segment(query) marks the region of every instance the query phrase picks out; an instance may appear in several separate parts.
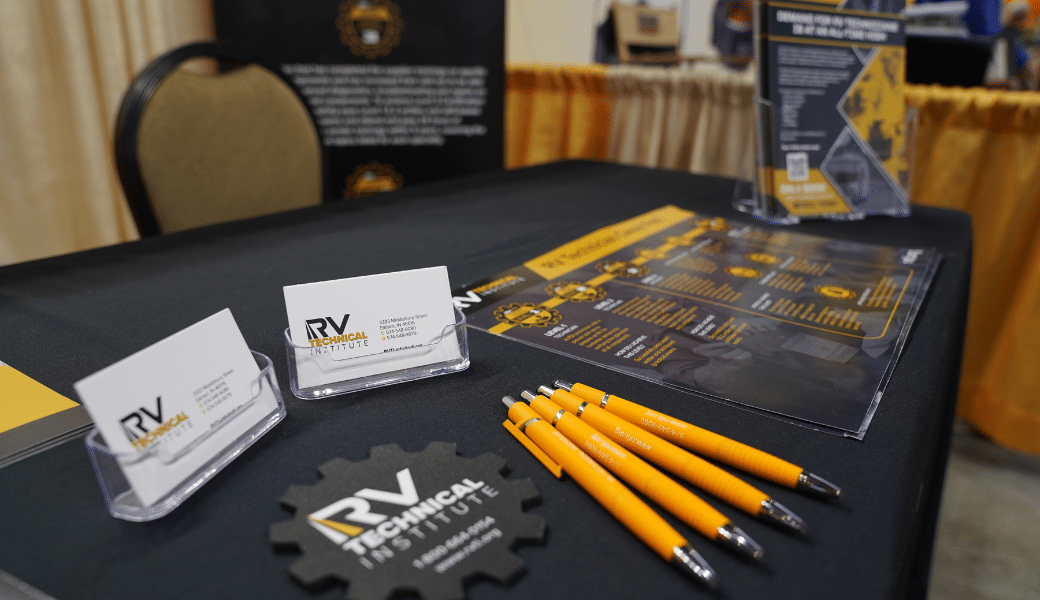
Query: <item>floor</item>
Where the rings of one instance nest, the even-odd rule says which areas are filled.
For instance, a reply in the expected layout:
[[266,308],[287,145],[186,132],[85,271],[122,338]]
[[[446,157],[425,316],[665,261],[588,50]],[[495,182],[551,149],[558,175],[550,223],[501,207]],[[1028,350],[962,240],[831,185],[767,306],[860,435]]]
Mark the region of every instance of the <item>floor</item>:
[[955,429],[939,520],[929,590],[929,600],[1040,600],[1040,458],[1011,451],[994,444],[976,432],[969,424],[958,422]]

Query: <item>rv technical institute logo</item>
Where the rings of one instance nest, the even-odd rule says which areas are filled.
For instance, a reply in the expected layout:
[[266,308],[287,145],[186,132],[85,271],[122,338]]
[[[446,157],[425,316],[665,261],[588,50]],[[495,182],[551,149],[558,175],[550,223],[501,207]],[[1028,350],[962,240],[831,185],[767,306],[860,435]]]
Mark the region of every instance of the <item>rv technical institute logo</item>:
[[370,459],[356,463],[337,458],[317,467],[323,479],[314,486],[291,486],[280,502],[296,511],[295,519],[271,525],[269,538],[277,546],[295,546],[304,554],[289,567],[292,577],[308,587],[332,578],[348,584],[345,597],[357,600],[383,600],[398,592],[415,592],[427,600],[449,600],[463,597],[463,582],[480,573],[505,584],[523,568],[521,560],[509,549],[516,541],[541,541],[544,534],[544,519],[523,513],[522,504],[540,497],[530,479],[507,481],[501,475],[505,460],[489,453],[470,460],[458,456],[453,443],[433,442],[422,452],[406,453],[397,445],[372,447]]
[[336,26],[340,33],[340,41],[350,49],[353,54],[370,59],[388,55],[401,41],[401,32],[404,26],[398,5],[391,0],[346,0],[340,4],[336,21]]
[[344,314],[341,319],[331,317],[322,317],[311,319],[306,319],[305,324],[309,346],[312,354],[319,354],[368,348],[369,344],[369,339],[366,332],[362,330],[347,331],[347,326],[351,314]]
[[160,395],[156,398],[154,414],[147,406],[143,406],[120,419],[121,425],[125,435],[135,449],[140,452],[157,441],[164,441],[172,437],[178,437],[193,427],[188,415],[182,411],[165,420],[163,414],[162,399]]

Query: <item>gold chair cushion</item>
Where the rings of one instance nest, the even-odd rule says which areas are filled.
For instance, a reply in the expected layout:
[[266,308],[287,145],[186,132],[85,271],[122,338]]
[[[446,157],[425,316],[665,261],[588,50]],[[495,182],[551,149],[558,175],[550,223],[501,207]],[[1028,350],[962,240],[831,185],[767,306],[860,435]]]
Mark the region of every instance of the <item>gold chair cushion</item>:
[[257,65],[249,65],[215,76],[195,74],[181,69],[173,70],[159,85],[142,114],[138,135],[138,158],[142,176],[160,229],[165,233],[319,204],[322,200],[320,140],[306,109],[296,94],[276,75]]

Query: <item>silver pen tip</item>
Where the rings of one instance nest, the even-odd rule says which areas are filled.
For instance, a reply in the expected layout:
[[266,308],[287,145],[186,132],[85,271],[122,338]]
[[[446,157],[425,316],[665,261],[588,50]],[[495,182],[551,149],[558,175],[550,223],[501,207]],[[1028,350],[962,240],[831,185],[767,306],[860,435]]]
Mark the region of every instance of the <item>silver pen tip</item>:
[[841,498],[841,489],[837,486],[819,476],[807,471],[803,471],[799,476],[797,485],[797,489],[808,491],[826,497]]
[[673,548],[673,557],[671,562],[689,575],[697,581],[706,585],[712,589],[718,588],[719,579],[717,574],[704,559],[692,548],[688,546],[682,547],[677,546]]
[[563,389],[569,392],[572,390],[572,384],[562,380],[557,379],[554,384],[558,388]]
[[538,386],[538,392],[543,395],[550,398],[555,390],[546,386]]
[[527,390],[525,390],[520,393],[521,398],[530,403],[536,396],[535,394]]
[[739,528],[732,524],[728,524],[718,528],[719,539],[722,543],[746,556],[757,560],[761,560],[764,554],[763,548],[749,536]]
[[512,397],[507,395],[502,398],[502,400],[503,404],[507,407],[511,407],[512,405],[516,403],[516,402]]
[[771,499],[762,500],[762,512],[759,514],[768,518],[781,525],[803,534],[807,533],[807,526],[804,520],[776,501]]

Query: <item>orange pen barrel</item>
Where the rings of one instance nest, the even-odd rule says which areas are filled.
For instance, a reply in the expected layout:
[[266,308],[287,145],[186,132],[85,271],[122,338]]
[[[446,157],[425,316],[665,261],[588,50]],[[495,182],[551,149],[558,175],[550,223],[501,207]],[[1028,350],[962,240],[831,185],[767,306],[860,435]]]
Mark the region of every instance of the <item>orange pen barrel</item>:
[[583,488],[627,528],[666,561],[671,561],[676,547],[684,547],[688,545],[683,536],[625,486],[547,422],[543,420],[528,406],[522,402],[517,402],[509,408],[508,416],[523,432],[554,460]]
[[802,468],[770,454],[728,438],[613,395],[607,395],[601,391],[582,384],[573,384],[570,393],[599,406],[605,396],[607,401],[603,409],[682,447],[776,483],[792,488],[797,487]]
[[547,422],[556,421],[555,427],[603,466],[631,485],[638,491],[712,541],[719,539],[719,528],[731,523],[730,519],[703,500],[635,455],[607,439],[603,434],[584,423],[573,414],[565,413],[556,420],[556,415],[562,410],[559,406],[543,396],[534,396],[529,406]]
[[763,510],[762,502],[770,500],[768,495],[724,470],[625,420],[571,393],[558,389],[552,392],[552,400],[570,412],[578,415],[585,422],[638,455],[728,503],[754,516],[758,516]]

